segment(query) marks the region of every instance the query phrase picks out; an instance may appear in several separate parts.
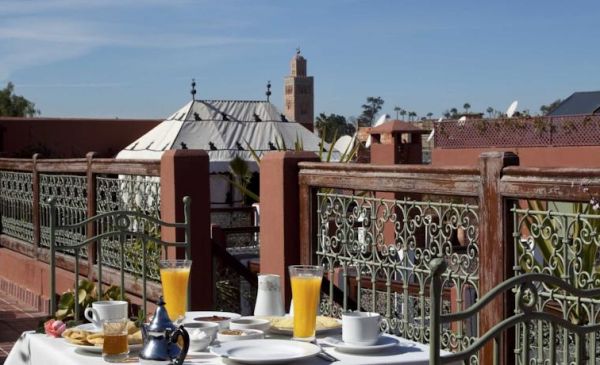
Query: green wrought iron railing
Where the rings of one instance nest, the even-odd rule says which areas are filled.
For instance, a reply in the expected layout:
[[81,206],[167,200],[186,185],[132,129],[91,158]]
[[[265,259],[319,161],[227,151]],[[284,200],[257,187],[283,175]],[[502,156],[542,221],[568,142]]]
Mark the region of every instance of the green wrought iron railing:
[[[592,336],[600,330],[600,324],[578,321],[574,322],[552,313],[544,310],[540,307],[544,299],[540,295],[544,287],[559,291],[572,298],[577,302],[577,308],[581,310],[580,303],[586,299],[600,298],[600,288],[582,289],[568,283],[561,278],[546,273],[528,273],[510,278],[495,287],[479,299],[476,304],[461,312],[446,314],[442,313],[441,303],[442,291],[447,279],[443,277],[446,270],[446,262],[439,257],[430,262],[431,273],[430,282],[431,313],[430,330],[431,335],[430,350],[430,364],[437,365],[459,362],[470,363],[477,362],[475,356],[489,340],[494,342],[493,360],[494,364],[499,364],[501,355],[498,344],[502,332],[514,327],[523,326],[526,330],[530,323],[547,322],[550,329],[549,337],[544,344],[548,359],[538,358],[533,353],[533,362],[540,364],[544,363],[555,364],[559,362],[557,356],[557,342],[555,336],[555,331],[562,329],[574,334],[574,355],[569,364],[584,364],[595,363],[595,356],[591,356],[586,348],[586,337]],[[515,291],[517,309],[514,315],[499,319],[496,325],[463,350],[452,354],[441,356],[441,340],[443,325],[458,321],[462,321],[475,315],[484,307],[504,293],[509,291]],[[527,333],[518,339],[520,363],[527,364],[532,364],[531,350]],[[595,343],[590,344],[595,348]]]
[[[166,247],[180,247],[184,249],[186,258],[190,259],[190,198],[186,196],[183,200],[184,206],[184,222],[165,222],[155,217],[136,210],[117,210],[100,214],[87,218],[75,223],[65,222],[65,215],[60,214],[55,198],[51,198],[48,202],[50,209],[50,262],[51,272],[50,285],[51,293],[56,293],[56,252],[73,252],[74,260],[75,291],[79,287],[81,251],[91,244],[95,244],[97,259],[95,277],[98,283],[98,296],[102,297],[103,274],[105,262],[102,257],[105,251],[103,247],[109,242],[113,244],[118,244],[118,261],[110,264],[118,263],[121,298],[125,296],[126,286],[126,258],[127,248],[133,245],[139,245],[141,257],[139,264],[140,268],[142,299],[144,313],[146,313],[147,295],[147,286],[152,269],[157,267],[157,257],[147,255],[147,248],[155,245],[163,249],[166,255]],[[149,226],[166,227],[172,227],[186,231],[182,242],[168,242],[153,234],[149,234],[144,228]],[[68,237],[80,239],[82,230],[92,226],[96,229],[93,237],[86,237],[78,241],[60,241],[57,237]],[[55,312],[57,308],[55,295],[51,295],[51,313]],[[79,318],[80,313],[79,302],[75,299],[75,319]]]
[[[515,260],[514,275],[521,276],[530,273],[540,273],[553,276],[577,289],[597,289],[600,285],[600,215],[589,204],[539,201],[528,201],[526,205],[514,203],[511,211],[514,222],[513,240]],[[527,322],[516,327],[515,337],[521,342],[515,349],[515,363],[524,365],[530,364],[532,360],[561,364],[571,364],[578,350],[576,333],[571,332],[568,328],[555,328],[547,322],[541,320]],[[550,312],[566,321],[594,325],[600,323],[600,297],[578,297],[558,286],[542,284],[538,286],[536,310]],[[591,332],[586,338],[587,358],[595,364],[600,363],[600,332]],[[549,343],[556,344],[557,351],[549,347]]]
[[32,173],[27,172],[7,171],[0,171],[0,191],[1,223],[2,233],[29,243],[33,243],[33,216],[36,212],[33,211],[33,186]]
[[[383,313],[382,330],[424,343],[430,342],[429,326],[430,306],[425,280],[430,274],[429,263],[436,258],[443,258],[448,264],[444,275],[447,295],[444,304],[444,313],[452,310],[449,296],[453,297],[457,311],[469,305],[479,296],[479,249],[478,236],[479,214],[477,205],[440,200],[435,202],[432,197],[422,200],[406,198],[400,200],[375,198],[367,194],[350,195],[324,191],[317,193],[317,247],[315,251],[318,263],[326,268],[329,284],[321,310],[325,314],[336,316],[349,309],[349,298],[353,296],[362,310],[374,311]],[[442,348],[453,351],[460,351],[470,345],[478,335],[477,316],[452,328],[445,328],[442,335]],[[337,304],[333,299],[336,286],[343,290],[343,300]]]

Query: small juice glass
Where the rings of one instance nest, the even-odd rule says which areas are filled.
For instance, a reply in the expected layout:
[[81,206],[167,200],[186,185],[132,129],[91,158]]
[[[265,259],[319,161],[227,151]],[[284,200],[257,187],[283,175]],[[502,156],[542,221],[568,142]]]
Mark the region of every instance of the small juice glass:
[[102,348],[102,356],[104,361],[109,362],[122,362],[128,358],[129,351],[128,344],[128,333],[127,328],[128,318],[123,318],[125,319],[105,320],[103,324],[104,340]]
[[187,306],[188,286],[191,264],[192,260],[160,260],[159,263],[162,288],[166,309],[171,320],[176,321],[185,314]]
[[290,279],[292,289],[294,320],[293,335],[293,339],[303,341],[312,341],[315,339],[317,311],[320,299],[320,292],[323,273],[323,267],[319,266],[303,265],[289,266]]

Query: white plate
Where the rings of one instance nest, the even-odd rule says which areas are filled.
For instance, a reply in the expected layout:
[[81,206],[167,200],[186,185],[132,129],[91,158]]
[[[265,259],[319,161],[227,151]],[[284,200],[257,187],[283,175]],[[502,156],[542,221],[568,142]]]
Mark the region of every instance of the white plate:
[[[75,344],[71,343],[65,339],[64,338],[65,343],[80,350],[88,352],[101,354],[102,352],[102,346],[80,345]],[[130,352],[133,351],[140,351],[143,345],[141,344],[134,344],[128,346]]]
[[[321,335],[332,332],[337,332],[341,330],[342,324],[341,320],[337,319],[336,320],[338,324],[336,327],[321,328],[317,327],[316,330],[316,335]],[[277,334],[293,335],[293,328],[281,327],[275,327],[272,322],[269,332]],[[268,319],[279,318],[277,317],[257,317],[260,318],[264,318]]]
[[309,343],[297,341],[269,339],[259,339],[255,340],[236,341],[221,344],[210,348],[212,353],[231,360],[246,364],[264,364],[288,362],[311,357],[317,355],[321,350],[319,346]]
[[322,340],[324,344],[332,346],[337,350],[341,352],[352,353],[366,353],[385,349],[399,345],[399,341],[396,337],[389,335],[384,334],[379,337],[377,342],[375,344],[366,346],[364,345],[353,345],[347,344],[342,341],[341,335],[339,336],[327,337]]

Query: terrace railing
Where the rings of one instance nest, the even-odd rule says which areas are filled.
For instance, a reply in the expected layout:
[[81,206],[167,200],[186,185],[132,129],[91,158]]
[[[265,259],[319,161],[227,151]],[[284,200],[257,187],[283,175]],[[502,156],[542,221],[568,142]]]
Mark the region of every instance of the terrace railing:
[[[427,343],[432,341],[430,329],[431,307],[429,295],[432,260],[443,260],[445,268],[442,273],[441,315],[451,316],[468,309],[505,280],[535,272],[550,275],[578,289],[593,289],[600,281],[600,211],[594,210],[589,200],[600,197],[600,169],[546,169],[519,167],[517,157],[512,153],[489,152],[480,157],[479,165],[471,168],[399,165],[387,166],[301,162],[310,156],[279,156],[285,163],[295,163],[297,178],[280,177],[284,192],[274,191],[275,199],[261,199],[262,220],[278,226],[281,235],[271,237],[265,224],[261,231],[261,267],[270,265],[269,248],[285,241],[283,265],[270,267],[273,272],[285,275],[286,265],[297,263],[324,265],[327,271],[323,294],[322,312],[336,316],[346,309],[376,310],[384,315],[382,330]],[[557,329],[540,317],[518,324],[513,332],[499,334],[499,363],[510,364],[546,363],[551,359],[561,364],[572,364],[582,347],[591,363],[600,363],[599,332],[591,331],[581,345],[571,327]],[[494,297],[474,316],[444,324],[441,329],[440,348],[458,353],[467,350],[504,319],[522,311],[515,299],[515,291],[507,291]],[[562,289],[538,283],[536,309],[575,323],[594,326],[600,316],[600,298],[566,294]],[[469,356],[468,364],[491,364],[494,358],[493,347],[490,343]],[[556,341],[556,353],[550,354],[548,341]],[[277,215],[282,204],[287,217],[280,221]],[[294,229],[298,229],[300,238],[295,240],[293,236]]]
[[[127,276],[125,288],[129,294],[145,299],[144,286],[134,284],[138,278],[147,277],[149,281],[148,300],[155,301],[160,293],[158,259],[163,256],[160,242],[183,242],[184,236],[175,227],[159,224],[160,221],[179,222],[183,220],[183,195],[190,195],[195,204],[191,208],[194,220],[191,225],[191,256],[195,264],[192,268],[193,283],[198,289],[192,291],[192,306],[197,309],[213,309],[214,290],[206,290],[206,283],[212,283],[212,250],[210,236],[208,157],[204,151],[166,151],[161,161],[98,159],[91,153],[84,159],[41,159],[36,156],[32,159],[0,159],[0,200],[1,226],[0,245],[45,263],[50,263],[50,206],[47,199],[52,197],[62,226],[69,226],[102,214],[109,215],[117,211],[128,211],[151,219],[143,221],[133,217],[129,229],[153,237],[146,246],[134,242],[123,246],[118,235],[102,235],[99,244],[92,238],[99,234],[98,228],[90,221],[69,232],[57,231],[54,240],[62,249],[56,260],[57,267],[73,272],[78,265],[79,273],[91,279],[98,279],[93,270],[93,266],[104,267],[107,273],[102,284],[121,284],[116,274],[109,271],[124,271]],[[184,252],[169,246],[169,257],[182,257]],[[58,290],[70,289],[63,284]],[[82,260],[72,258],[76,253]]]

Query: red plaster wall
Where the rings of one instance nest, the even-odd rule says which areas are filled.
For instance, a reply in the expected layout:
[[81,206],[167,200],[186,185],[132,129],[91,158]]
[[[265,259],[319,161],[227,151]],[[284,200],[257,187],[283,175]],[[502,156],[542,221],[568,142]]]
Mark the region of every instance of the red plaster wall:
[[0,150],[4,157],[13,157],[21,153],[20,157],[28,157],[29,153],[33,147],[43,146],[50,150],[50,155],[45,157],[65,158],[78,157],[84,157],[86,153],[92,151],[97,152],[99,157],[112,157],[126,146],[161,122],[161,120],[123,119],[42,118],[16,118],[0,117]]
[[587,168],[600,167],[600,146],[579,146],[575,147],[538,147],[516,148],[484,148],[462,149],[433,149],[432,154],[432,165],[440,166],[449,165],[477,165],[480,154],[487,151],[509,151],[513,152],[519,156],[520,166],[543,167],[576,167]]

